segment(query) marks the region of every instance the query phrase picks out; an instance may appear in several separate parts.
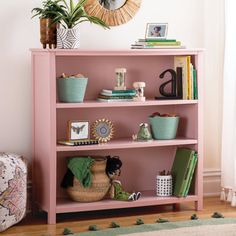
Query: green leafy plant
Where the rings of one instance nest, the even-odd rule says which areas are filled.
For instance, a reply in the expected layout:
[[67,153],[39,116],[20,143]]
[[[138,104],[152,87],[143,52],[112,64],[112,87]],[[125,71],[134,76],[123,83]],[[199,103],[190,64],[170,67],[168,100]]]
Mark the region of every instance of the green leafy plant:
[[51,14],[55,16],[53,20],[53,23],[60,22],[60,23],[64,28],[68,28],[70,29],[79,24],[86,21],[99,25],[105,28],[109,28],[102,20],[97,17],[93,16],[89,16],[85,11],[84,9],[84,5],[87,0],[77,0],[77,3],[74,2],[74,0],[58,0],[53,2],[53,10],[46,11],[48,12],[46,13]]
[[31,17],[33,18],[37,16],[42,19],[43,18],[47,18],[54,19],[57,15],[56,13],[59,9],[64,7],[64,6],[57,3],[60,1],[56,0],[57,1],[51,0],[44,0],[42,4],[42,8],[39,7],[33,8],[31,12],[35,14]]

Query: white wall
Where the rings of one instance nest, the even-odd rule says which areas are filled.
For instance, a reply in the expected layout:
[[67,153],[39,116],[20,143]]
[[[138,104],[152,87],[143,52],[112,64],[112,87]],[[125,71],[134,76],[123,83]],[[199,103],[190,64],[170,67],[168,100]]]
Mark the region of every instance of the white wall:
[[[168,37],[180,40],[188,47],[205,47],[206,51],[205,104],[205,159],[204,164],[207,169],[220,169],[220,143],[221,109],[221,85],[223,46],[223,34],[222,29],[223,15],[222,0],[215,0],[213,5],[211,0],[180,0],[176,1],[170,0],[143,0],[141,8],[134,18],[126,24],[106,30],[94,25],[87,23],[81,24],[81,48],[86,49],[128,49],[131,43],[137,39],[144,37],[146,24],[148,22],[168,22],[169,26]],[[0,82],[0,107],[1,111],[0,134],[0,151],[10,151],[20,153],[31,159],[31,89],[30,66],[30,55],[29,48],[37,47],[41,47],[39,40],[39,34],[38,19],[31,20],[31,9],[36,6],[39,6],[41,1],[37,0],[32,1],[26,0],[16,0],[12,1],[3,1],[0,10],[0,24],[1,32],[0,47],[1,51],[0,62],[1,67]]]

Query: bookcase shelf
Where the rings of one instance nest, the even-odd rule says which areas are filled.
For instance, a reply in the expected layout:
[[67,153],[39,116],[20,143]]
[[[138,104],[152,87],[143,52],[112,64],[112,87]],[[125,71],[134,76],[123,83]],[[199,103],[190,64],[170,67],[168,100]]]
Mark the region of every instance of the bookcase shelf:
[[89,101],[85,101],[82,103],[57,103],[56,106],[57,109],[72,108],[92,108],[115,107],[133,107],[152,106],[156,106],[175,105],[180,105],[197,104],[198,102],[198,100],[164,100],[160,101],[149,99],[144,102],[107,102]]
[[[32,57],[33,102],[33,202],[41,209],[48,213],[48,224],[56,224],[56,213],[76,212],[122,208],[151,206],[165,204],[177,204],[189,201],[195,202],[196,211],[202,209],[203,196],[202,179],[203,153],[203,134],[202,83],[203,73],[202,69],[203,59],[203,49],[123,50],[98,50],[94,51],[86,50],[31,49]],[[96,202],[84,203],[74,202],[68,198],[65,190],[60,188],[60,183],[65,173],[67,158],[71,156],[82,156],[84,155],[99,156],[118,155],[123,163],[120,179],[126,191],[139,191],[143,194],[138,201],[128,202],[122,201],[104,200]],[[169,197],[161,198],[155,196],[155,182],[156,174],[163,169],[170,170],[176,149],[182,145],[198,151],[198,163],[193,181],[195,187],[189,196],[185,198]],[[155,100],[154,96],[159,96],[159,86],[163,81],[158,78],[165,69],[174,68],[174,56],[191,56],[191,61],[197,70],[198,88],[198,100]],[[57,141],[67,139],[67,121],[72,120],[87,120],[91,123],[102,118],[110,119],[115,127],[115,138],[106,144],[101,144],[82,146],[68,146],[58,145]],[[155,140],[148,142],[137,142],[132,140],[132,135],[138,132],[139,124],[148,121],[148,117],[155,112],[178,114],[180,121],[176,139],[170,140]],[[102,89],[111,89],[114,85],[115,76],[114,70],[120,67],[127,68],[126,85],[130,89],[135,81],[146,81],[145,94],[146,102],[99,102],[95,100]],[[57,99],[56,79],[63,73],[68,74],[75,74],[80,73],[88,77],[88,83],[83,103],[60,103]]]
[[104,200],[97,202],[83,203],[73,202],[71,201],[67,198],[61,198],[57,199],[57,203],[56,210],[57,213],[74,212],[92,211],[95,210],[103,210],[108,209],[108,205],[110,209],[114,209],[129,208],[147,206],[159,205],[168,204],[172,204],[197,201],[198,198],[197,195],[190,195],[184,198],[172,197],[159,197],[155,196],[155,192],[151,191],[142,191],[142,197],[138,200],[140,201],[134,201],[130,202],[124,201]]
[[101,150],[122,149],[138,148],[159,147],[169,146],[190,145],[197,144],[197,140],[195,139],[179,138],[172,140],[154,140],[146,142],[140,142],[134,141],[130,138],[123,138],[121,139],[115,140],[111,140],[110,142],[102,144],[89,145],[79,146],[71,146],[57,145],[57,151],[59,152],[74,151],[80,151]]

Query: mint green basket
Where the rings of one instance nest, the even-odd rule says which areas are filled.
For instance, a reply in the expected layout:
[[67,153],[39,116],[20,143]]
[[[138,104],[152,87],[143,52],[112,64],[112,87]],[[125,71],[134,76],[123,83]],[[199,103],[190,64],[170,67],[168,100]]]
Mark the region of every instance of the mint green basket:
[[87,85],[88,78],[78,78],[70,77],[68,78],[57,78],[57,82],[58,98],[60,102],[72,103],[83,102],[86,89]]
[[152,134],[154,139],[160,140],[164,140],[175,139],[178,127],[179,121],[179,117],[164,117],[156,116],[154,117],[149,117],[149,120],[151,127]]

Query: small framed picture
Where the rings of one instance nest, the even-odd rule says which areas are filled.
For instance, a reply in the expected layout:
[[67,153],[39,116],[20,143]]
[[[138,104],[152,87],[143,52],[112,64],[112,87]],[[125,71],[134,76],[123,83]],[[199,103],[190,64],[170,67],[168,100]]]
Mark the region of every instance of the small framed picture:
[[168,23],[147,23],[145,38],[148,39],[166,39],[167,37]]
[[80,140],[89,139],[89,121],[73,120],[68,122],[68,139],[71,141],[75,141]]

